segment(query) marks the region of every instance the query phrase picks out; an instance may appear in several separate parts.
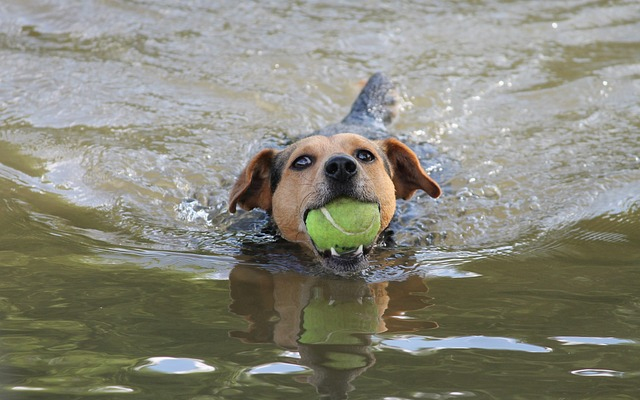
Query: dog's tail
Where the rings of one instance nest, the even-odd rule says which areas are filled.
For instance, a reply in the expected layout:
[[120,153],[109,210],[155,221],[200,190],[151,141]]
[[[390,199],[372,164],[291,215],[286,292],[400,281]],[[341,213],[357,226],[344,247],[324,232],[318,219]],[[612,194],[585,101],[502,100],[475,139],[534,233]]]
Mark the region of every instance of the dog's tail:
[[386,130],[386,126],[389,125],[398,113],[399,104],[398,95],[395,89],[395,85],[382,73],[374,73],[369,79],[354,102],[350,112],[342,121],[342,124],[370,126],[382,130]]

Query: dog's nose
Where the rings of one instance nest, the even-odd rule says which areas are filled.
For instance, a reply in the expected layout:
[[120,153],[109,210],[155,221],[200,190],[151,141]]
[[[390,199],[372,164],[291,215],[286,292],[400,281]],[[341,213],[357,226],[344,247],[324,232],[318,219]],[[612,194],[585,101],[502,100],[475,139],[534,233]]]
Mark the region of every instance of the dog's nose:
[[357,174],[357,164],[355,160],[351,157],[347,155],[335,155],[330,158],[325,164],[325,173],[327,177],[343,182],[346,181],[352,177]]

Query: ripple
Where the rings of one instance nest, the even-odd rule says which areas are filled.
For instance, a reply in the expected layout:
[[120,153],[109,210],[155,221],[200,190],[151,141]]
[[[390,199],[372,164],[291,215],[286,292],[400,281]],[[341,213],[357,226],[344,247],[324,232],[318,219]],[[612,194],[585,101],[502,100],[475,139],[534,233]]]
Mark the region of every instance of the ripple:
[[183,374],[202,373],[215,371],[215,367],[205,364],[202,360],[186,358],[160,357],[153,357],[148,359],[146,363],[135,368],[135,371],[151,373],[176,374]]
[[275,362],[273,363],[265,364],[254,367],[248,370],[247,373],[250,375],[267,374],[296,374],[306,372],[307,368],[294,364],[279,362]]
[[564,345],[595,345],[599,346],[618,345],[630,344],[634,345],[639,343],[633,340],[627,339],[623,339],[612,337],[587,337],[565,336],[559,336],[557,337],[551,337],[550,339],[559,341]]
[[471,336],[439,338],[412,336],[401,336],[391,339],[383,340],[381,343],[383,347],[402,351],[417,355],[438,350],[455,349],[467,349],[498,350],[515,351],[533,353],[547,353],[553,351],[549,348],[525,343],[516,339],[503,337]]
[[15,391],[35,391],[33,392],[42,391],[46,391],[47,389],[42,387],[24,386],[15,386],[11,388],[11,389]]
[[89,390],[90,393],[130,393],[134,392],[134,389],[128,387],[122,386],[103,386],[105,387],[101,387]]
[[618,371],[606,369],[581,369],[577,370],[571,371],[572,374],[580,376],[591,377],[613,377],[620,378],[624,377],[625,373]]

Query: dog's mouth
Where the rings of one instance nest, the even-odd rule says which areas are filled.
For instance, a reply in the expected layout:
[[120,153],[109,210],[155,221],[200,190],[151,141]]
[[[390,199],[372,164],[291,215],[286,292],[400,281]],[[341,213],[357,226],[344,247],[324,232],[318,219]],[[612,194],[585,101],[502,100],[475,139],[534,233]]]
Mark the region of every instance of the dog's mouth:
[[350,260],[366,256],[369,254],[373,247],[373,245],[367,246],[361,245],[355,249],[349,250],[345,252],[338,253],[334,247],[329,250],[320,251],[316,245],[315,250],[324,258],[330,258]]
[[[345,276],[353,275],[360,272],[368,267],[368,256],[374,248],[377,238],[367,245],[361,244],[354,248],[343,249],[334,247],[327,249],[323,249],[319,248],[307,230],[307,234],[313,247],[314,252],[318,255],[322,262],[323,267],[335,274]],[[305,211],[303,215],[303,220],[306,228],[308,213],[315,208],[310,208]]]
[[367,268],[369,264],[367,257],[374,247],[373,244],[367,246],[361,245],[355,249],[340,253],[339,253],[333,248],[323,251],[317,248],[317,247],[311,239],[315,252],[320,256],[323,267],[335,274],[345,276],[353,275],[362,271]]

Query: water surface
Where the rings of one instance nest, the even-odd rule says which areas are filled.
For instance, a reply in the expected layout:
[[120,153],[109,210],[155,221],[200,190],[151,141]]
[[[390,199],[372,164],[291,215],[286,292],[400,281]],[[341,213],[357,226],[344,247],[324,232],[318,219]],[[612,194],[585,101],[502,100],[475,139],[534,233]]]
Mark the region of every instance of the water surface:
[[[633,1],[587,1],[543,2],[511,1],[358,4],[338,1],[315,2],[81,1],[6,1],[0,5],[0,360],[1,398],[218,399],[228,398],[473,399],[632,399],[640,396],[640,118],[640,7]],[[249,156],[265,147],[277,147],[344,116],[357,93],[359,81],[380,70],[397,81],[405,108],[393,131],[416,151],[446,192],[438,201],[422,195],[399,203],[394,227],[396,246],[378,249],[371,261],[373,269],[359,279],[347,281],[303,273],[315,260],[303,251],[264,230],[268,218],[259,211],[231,215],[226,211],[228,190]]]

